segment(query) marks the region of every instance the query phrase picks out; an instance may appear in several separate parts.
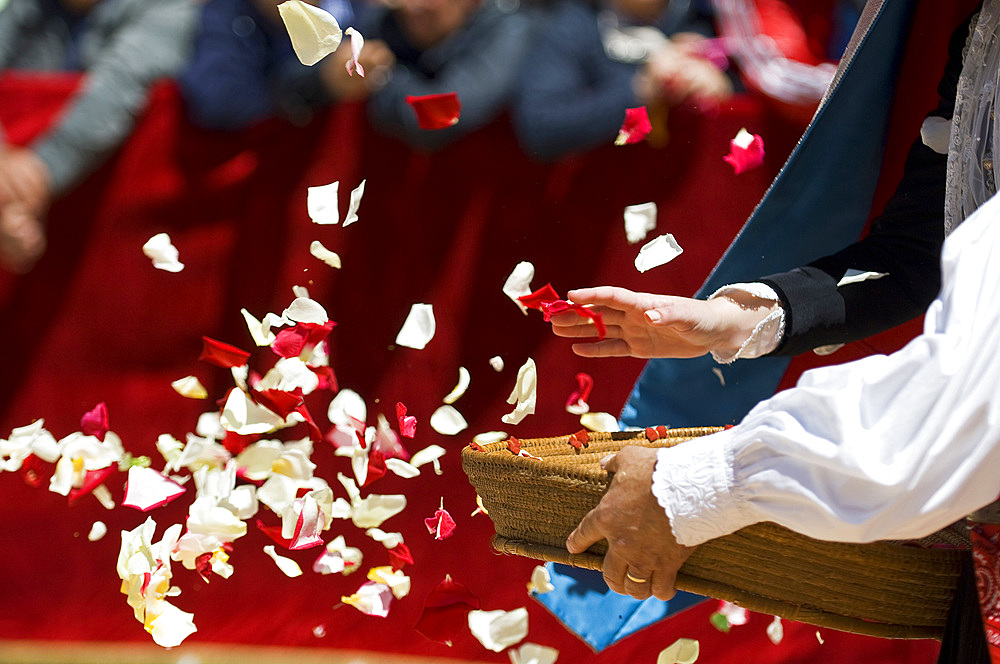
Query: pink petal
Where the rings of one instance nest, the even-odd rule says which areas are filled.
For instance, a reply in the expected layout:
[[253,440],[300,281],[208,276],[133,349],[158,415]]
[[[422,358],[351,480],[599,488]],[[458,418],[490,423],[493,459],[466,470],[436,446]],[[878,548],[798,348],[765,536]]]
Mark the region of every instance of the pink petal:
[[397,402],[396,407],[396,413],[401,435],[410,438],[414,438],[417,420],[414,416],[407,416],[407,407],[401,402]]
[[731,140],[731,146],[730,153],[722,158],[734,168],[736,175],[760,166],[763,162],[765,151],[762,136],[750,133],[742,128],[735,138]]
[[84,414],[81,418],[81,429],[84,434],[94,436],[103,442],[106,434],[109,429],[108,416],[107,410],[105,402],[100,402],[91,410]]
[[577,409],[584,407],[594,385],[594,380],[589,374],[581,372],[576,375],[576,379],[578,383],[578,389],[571,394],[566,403],[566,409],[574,408]]
[[459,122],[460,108],[460,103],[456,92],[445,93],[422,96],[407,96],[406,101],[414,110],[417,116],[418,124],[421,129],[431,130],[447,128]]
[[440,507],[435,513],[433,517],[429,517],[424,520],[426,526],[430,534],[434,535],[436,540],[442,540],[451,536],[455,529],[456,525],[454,520],[448,512]]
[[471,609],[479,609],[480,605],[479,599],[473,595],[465,585],[454,581],[447,575],[425,599],[423,612],[414,629],[422,635],[433,641],[450,645],[459,632],[468,629],[467,615]]
[[129,469],[126,483],[125,494],[122,505],[146,512],[166,504],[173,500],[185,492],[187,489],[153,469],[133,466]]
[[225,368],[239,367],[246,364],[251,354],[234,346],[203,336],[203,349],[198,359]]
[[615,141],[616,145],[634,144],[643,141],[650,132],[652,128],[646,107],[640,107],[626,109],[625,118]]
[[313,348],[326,339],[336,325],[335,321],[327,321],[323,324],[309,323],[297,323],[294,327],[282,329],[276,333],[275,341],[271,345],[272,350],[281,357],[299,357],[305,352],[309,352]]
[[346,63],[346,69],[350,76],[356,71],[362,77],[366,76],[362,65],[358,62],[364,43],[364,38],[359,32],[350,26],[343,34],[351,36],[351,49],[352,53],[351,57]]

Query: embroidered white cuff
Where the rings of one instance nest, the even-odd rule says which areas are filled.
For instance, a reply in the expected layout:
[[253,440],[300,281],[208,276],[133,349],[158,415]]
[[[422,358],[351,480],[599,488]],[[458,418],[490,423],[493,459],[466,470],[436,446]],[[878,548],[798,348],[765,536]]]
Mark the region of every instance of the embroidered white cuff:
[[780,306],[780,299],[774,290],[764,283],[741,283],[724,286],[712,294],[708,299],[720,297],[730,297],[735,293],[745,293],[758,298],[771,301],[779,306],[756,325],[750,335],[736,352],[712,351],[711,355],[716,362],[722,364],[730,364],[739,359],[750,359],[760,357],[775,350],[783,337],[785,322],[785,310]]

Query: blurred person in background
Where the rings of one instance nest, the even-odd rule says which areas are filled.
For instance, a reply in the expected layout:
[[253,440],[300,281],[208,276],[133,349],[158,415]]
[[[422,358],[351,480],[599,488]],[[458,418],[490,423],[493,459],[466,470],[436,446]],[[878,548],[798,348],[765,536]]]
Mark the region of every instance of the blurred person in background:
[[[336,95],[325,83],[333,63],[330,57],[311,67],[302,64],[295,55],[285,27],[278,14],[276,0],[207,0],[201,8],[193,58],[178,78],[189,117],[194,124],[207,129],[242,129],[268,118],[278,116],[300,125],[309,122],[317,108],[336,102]],[[314,4],[331,13],[345,29],[361,20],[367,8],[367,2],[352,0],[325,0]],[[365,57],[374,65],[392,61],[373,47]]]
[[96,168],[128,137],[154,80],[174,75],[188,58],[195,11],[192,0],[14,0],[0,4],[0,70],[80,71],[84,77],[61,118],[27,147],[9,144],[0,128],[0,266],[17,273],[27,273],[46,250],[45,216],[53,198],[60,197]]
[[726,60],[710,38],[713,29],[710,9],[696,0],[603,0],[588,2],[581,0],[560,0],[552,10],[541,39],[537,39],[525,61],[513,110],[515,127],[521,144],[530,155],[547,161],[614,141],[628,107],[647,106],[654,124],[664,109],[688,102],[706,110],[715,108],[733,94],[733,82],[723,69]]

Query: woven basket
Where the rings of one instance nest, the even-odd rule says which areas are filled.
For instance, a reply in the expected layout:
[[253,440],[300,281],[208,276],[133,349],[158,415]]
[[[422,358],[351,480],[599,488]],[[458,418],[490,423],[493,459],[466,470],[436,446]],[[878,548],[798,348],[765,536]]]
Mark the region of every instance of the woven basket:
[[[751,610],[829,628],[887,638],[940,638],[957,584],[963,551],[953,548],[930,548],[902,542],[879,542],[863,545],[817,541],[771,523],[760,523],[699,546],[678,573],[676,588],[733,602]],[[663,429],[647,432],[591,433],[585,446],[571,436],[519,440],[521,449],[537,458],[515,455],[506,442],[467,446],[462,453],[463,467],[495,525],[494,549],[501,552],[600,571],[607,544],[603,540],[582,554],[570,555],[565,548],[565,540],[588,511],[597,504],[607,488],[608,476],[599,466],[600,459],[630,444],[651,447],[669,446],[720,430],[716,428]]]

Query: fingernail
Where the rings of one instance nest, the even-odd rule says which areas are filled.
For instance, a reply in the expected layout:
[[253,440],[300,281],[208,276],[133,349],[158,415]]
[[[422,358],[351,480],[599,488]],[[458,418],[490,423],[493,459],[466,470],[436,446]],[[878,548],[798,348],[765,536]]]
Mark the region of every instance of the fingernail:
[[649,310],[644,313],[644,315],[648,322],[653,323],[658,323],[661,319],[661,314],[656,310]]

